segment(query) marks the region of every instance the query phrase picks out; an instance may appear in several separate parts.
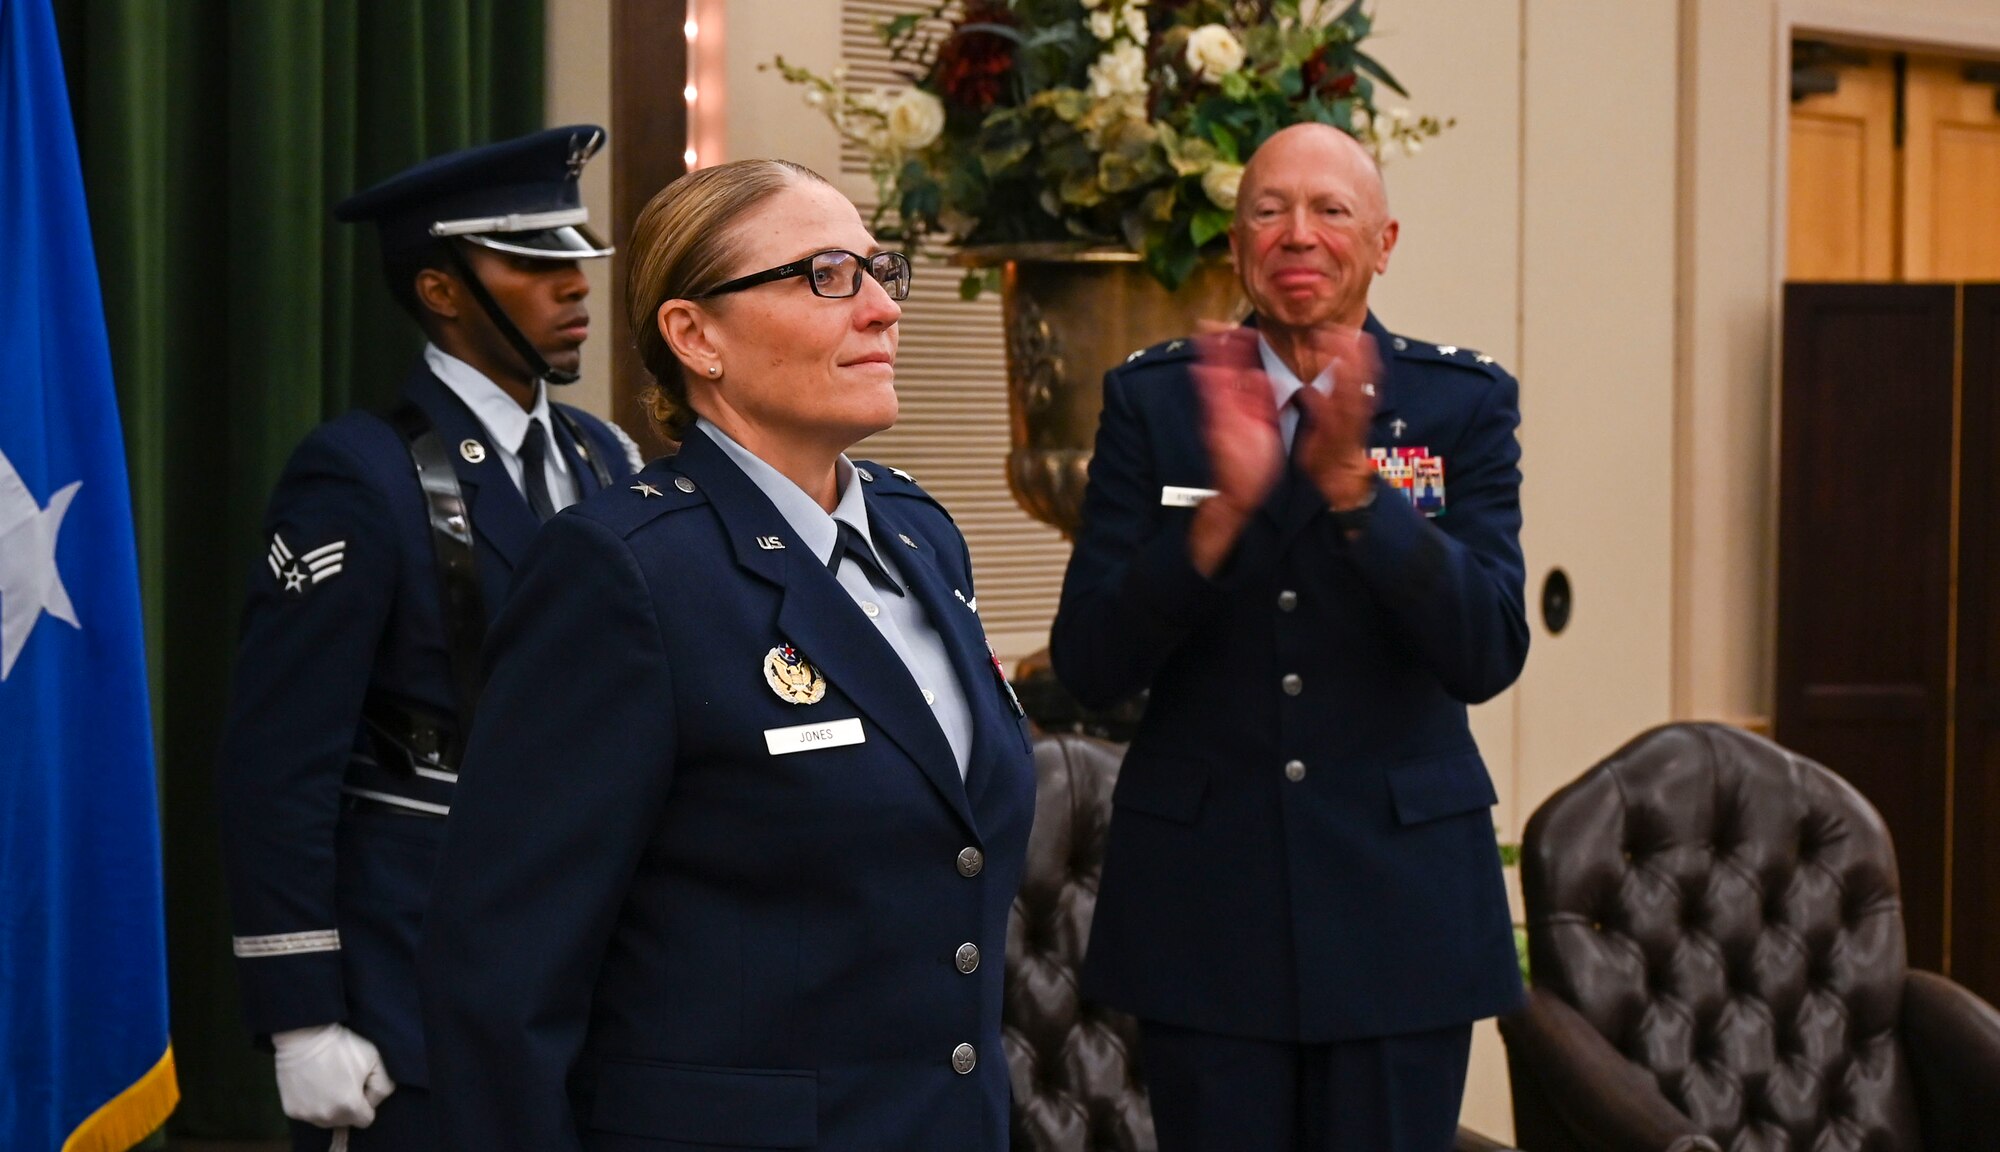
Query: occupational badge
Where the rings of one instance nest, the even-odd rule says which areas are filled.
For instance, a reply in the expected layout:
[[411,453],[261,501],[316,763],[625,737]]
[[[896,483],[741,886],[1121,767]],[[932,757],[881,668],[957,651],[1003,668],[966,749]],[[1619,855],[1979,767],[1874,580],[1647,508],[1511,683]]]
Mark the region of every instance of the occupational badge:
[[815,667],[803,659],[791,645],[784,644],[769,651],[763,665],[766,681],[779,698],[791,704],[808,705],[819,702],[825,696],[826,680]]

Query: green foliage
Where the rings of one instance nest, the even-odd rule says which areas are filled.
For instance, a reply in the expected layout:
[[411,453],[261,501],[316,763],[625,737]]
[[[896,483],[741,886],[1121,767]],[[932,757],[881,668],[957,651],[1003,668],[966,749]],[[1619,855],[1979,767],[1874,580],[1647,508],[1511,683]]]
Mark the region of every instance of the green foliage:
[[[1177,288],[1206,260],[1225,252],[1240,165],[1274,133],[1294,123],[1319,122],[1350,132],[1381,156],[1398,149],[1410,151],[1449,124],[1376,107],[1377,88],[1403,94],[1402,86],[1360,46],[1372,33],[1372,18],[1357,0],[1335,14],[1303,0],[1203,0],[1135,6],[1137,0],[1098,0],[1087,10],[1079,0],[961,0],[884,21],[879,33],[915,91],[870,92],[775,61],[773,65],[867,155],[881,194],[873,227],[886,238],[970,246],[1045,241],[1130,247],[1162,283]],[[913,99],[933,110],[931,133],[909,128],[924,117],[896,116],[894,104]]]

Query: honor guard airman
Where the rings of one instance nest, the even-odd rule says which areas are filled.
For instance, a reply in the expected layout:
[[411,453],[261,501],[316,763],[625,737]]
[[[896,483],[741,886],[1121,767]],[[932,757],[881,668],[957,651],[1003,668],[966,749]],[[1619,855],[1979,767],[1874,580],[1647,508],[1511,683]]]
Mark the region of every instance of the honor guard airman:
[[336,218],[377,226],[389,287],[429,340],[389,410],[351,412],[314,430],[296,450],[273,493],[251,582],[220,769],[219,799],[241,987],[248,1026],[275,1049],[279,1092],[299,1149],[434,1149],[414,959],[432,871],[481,683],[480,645],[528,542],[555,511],[613,485],[642,466],[635,445],[615,426],[548,397],[548,386],[575,382],[588,329],[588,283],[578,262],[612,253],[590,231],[577,180],[605,133],[577,125],[436,157],[339,204]]

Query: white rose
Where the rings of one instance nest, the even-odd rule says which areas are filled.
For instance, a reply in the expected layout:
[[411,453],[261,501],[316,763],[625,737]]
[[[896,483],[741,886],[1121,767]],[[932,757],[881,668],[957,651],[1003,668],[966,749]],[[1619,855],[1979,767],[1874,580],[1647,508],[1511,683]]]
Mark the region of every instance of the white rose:
[[1128,35],[1135,41],[1144,44],[1149,38],[1149,27],[1145,11],[1142,5],[1134,3],[1127,6],[1123,14]]
[[1091,13],[1088,18],[1088,27],[1093,37],[1101,43],[1112,39],[1116,31],[1117,18],[1111,11],[1101,9]]
[[1205,195],[1218,208],[1234,211],[1237,201],[1239,188],[1244,170],[1242,166],[1225,162],[1218,162],[1210,167],[1201,177],[1201,185]]
[[923,149],[938,138],[944,126],[946,116],[943,104],[934,96],[915,87],[899,92],[887,109],[887,131],[889,140],[897,147],[908,150]]
[[1144,93],[1146,89],[1144,51],[1140,46],[1129,42],[1121,42],[1117,46],[1102,54],[1089,70],[1092,94],[1099,99],[1106,99],[1115,95]]
[[1219,83],[1222,77],[1239,69],[1246,58],[1243,46],[1227,28],[1218,24],[1207,24],[1198,28],[1189,36],[1186,51],[1186,61],[1189,69],[1210,83]]

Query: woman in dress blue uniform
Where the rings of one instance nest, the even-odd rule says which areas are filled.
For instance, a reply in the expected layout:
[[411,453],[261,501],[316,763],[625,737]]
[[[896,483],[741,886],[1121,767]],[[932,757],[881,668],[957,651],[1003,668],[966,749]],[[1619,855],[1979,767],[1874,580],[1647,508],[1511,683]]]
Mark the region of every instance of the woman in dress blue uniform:
[[716,1148],[1005,1149],[1010,1085],[999,1033],[1006,930],[1033,812],[1029,733],[981,630],[966,544],[943,509],[902,473],[843,453],[895,421],[894,357],[910,262],[877,247],[851,204],[820,177],[787,162],[757,159],[689,173],[654,197],[634,226],[628,309],[644,362],[657,381],[653,410],[681,451],[551,521],[530,549],[488,651],[492,670],[454,805],[420,957],[428,1038],[443,1147],[466,1152]]

